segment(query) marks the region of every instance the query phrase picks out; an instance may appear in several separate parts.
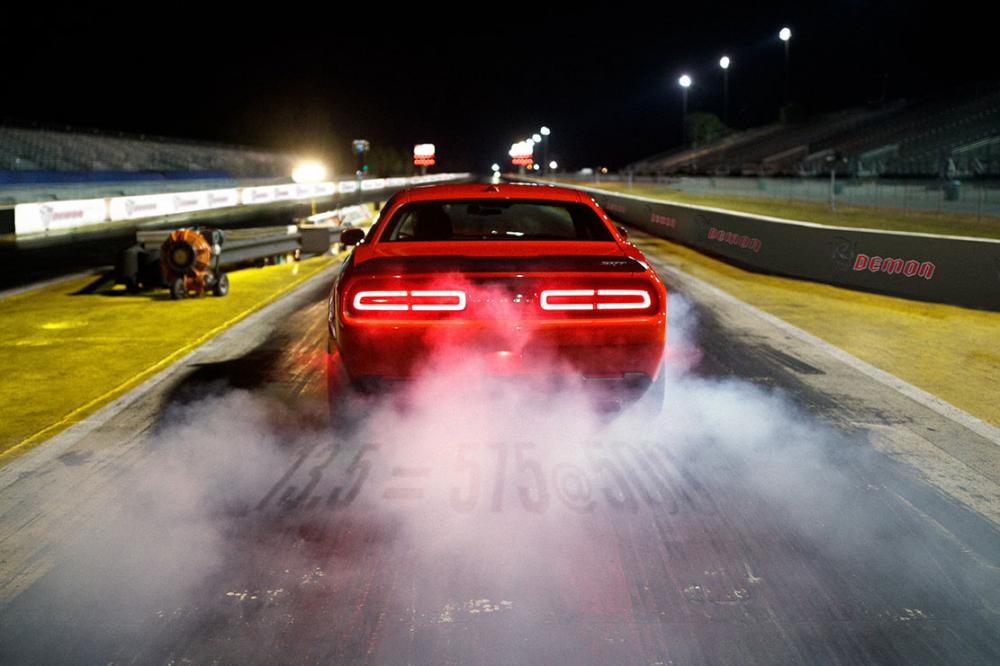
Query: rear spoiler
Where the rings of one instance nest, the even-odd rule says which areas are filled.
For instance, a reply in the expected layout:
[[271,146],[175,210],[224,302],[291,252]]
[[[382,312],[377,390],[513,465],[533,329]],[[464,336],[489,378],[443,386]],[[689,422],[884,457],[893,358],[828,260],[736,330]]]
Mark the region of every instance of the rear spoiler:
[[478,257],[439,255],[403,257],[379,258],[369,260],[357,265],[356,275],[383,275],[389,273],[534,273],[538,272],[641,273],[649,268],[644,263],[626,256],[592,256],[554,255],[530,257]]

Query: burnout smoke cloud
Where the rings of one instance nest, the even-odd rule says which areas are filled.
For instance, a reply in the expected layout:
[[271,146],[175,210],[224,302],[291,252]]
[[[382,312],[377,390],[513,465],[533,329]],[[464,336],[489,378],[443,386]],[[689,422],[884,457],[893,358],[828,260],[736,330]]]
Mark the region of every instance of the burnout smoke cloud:
[[[697,313],[689,301],[672,294],[668,309],[668,378],[664,410],[655,416],[633,408],[609,420],[581,384],[569,382],[555,391],[491,376],[461,348],[442,348],[401,395],[369,403],[357,429],[346,437],[312,425],[291,426],[299,409],[265,392],[232,391],[174,408],[151,441],[152,463],[126,475],[110,512],[64,555],[67,563],[47,583],[43,605],[58,616],[80,618],[53,643],[88,647],[84,654],[105,659],[127,644],[147,656],[236,656],[253,644],[273,651],[304,631],[316,656],[348,655],[368,633],[353,619],[362,607],[384,618],[377,655],[390,661],[403,656],[413,635],[459,637],[458,627],[497,653],[499,661],[531,660],[545,654],[577,654],[583,661],[629,658],[640,642],[634,631],[642,622],[689,622],[705,609],[735,619],[736,608],[766,601],[775,581],[803,579],[818,561],[849,561],[901,581],[925,562],[911,552],[899,569],[898,550],[913,544],[880,532],[867,475],[869,451],[802,414],[783,396],[739,379],[698,376]],[[585,618],[595,618],[615,643],[588,649]],[[764,559],[754,552],[762,538],[779,540]],[[214,632],[252,626],[224,644]],[[176,647],[175,639],[192,631],[196,642]],[[655,595],[643,580],[667,580]],[[579,627],[556,618],[578,617]]]

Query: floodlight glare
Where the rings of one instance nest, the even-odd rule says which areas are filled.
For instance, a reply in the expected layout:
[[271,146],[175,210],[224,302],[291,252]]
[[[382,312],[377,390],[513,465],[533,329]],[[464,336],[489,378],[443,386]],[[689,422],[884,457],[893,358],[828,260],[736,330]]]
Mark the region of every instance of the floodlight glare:
[[681,87],[686,88],[690,87],[692,85],[692,81],[691,77],[684,73],[678,80]]
[[550,134],[550,130],[547,126],[543,126],[540,130],[540,134],[544,136],[548,136]]
[[720,67],[725,70],[729,68],[731,62],[729,56],[723,56],[719,62]]
[[326,177],[327,172],[325,166],[318,162],[303,162],[294,168],[292,174],[292,178],[295,183],[315,183],[322,182]]
[[779,36],[780,40],[787,42],[791,36],[791,31],[788,27],[784,27],[779,31]]
[[491,169],[494,172],[499,172],[501,168],[499,164],[496,163],[492,164]]
[[558,166],[557,162],[554,160],[549,162],[549,169],[554,170],[556,170]]
[[542,140],[541,134],[536,133],[532,135],[532,140],[536,143],[540,143]]

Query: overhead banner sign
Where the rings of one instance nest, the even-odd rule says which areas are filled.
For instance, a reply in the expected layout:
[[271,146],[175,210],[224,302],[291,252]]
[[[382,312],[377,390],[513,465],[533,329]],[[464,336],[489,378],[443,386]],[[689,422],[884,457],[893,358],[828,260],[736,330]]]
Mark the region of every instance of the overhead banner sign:
[[417,166],[433,166],[435,163],[435,145],[428,143],[414,145],[413,153],[413,163]]
[[533,163],[533,144],[523,141],[512,144],[509,154],[514,165],[519,166],[526,166],[530,167]]

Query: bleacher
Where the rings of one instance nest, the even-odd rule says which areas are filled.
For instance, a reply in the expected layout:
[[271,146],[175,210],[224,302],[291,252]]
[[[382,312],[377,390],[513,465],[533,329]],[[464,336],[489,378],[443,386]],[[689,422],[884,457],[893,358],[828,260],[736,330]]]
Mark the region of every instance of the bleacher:
[[721,155],[725,155],[739,150],[744,146],[761,140],[765,140],[783,129],[781,125],[775,124],[729,135],[704,146],[670,151],[632,164],[627,169],[641,175],[667,173],[705,173],[707,168],[706,163],[712,165],[718,162]]
[[251,148],[190,142],[158,137],[128,137],[76,131],[61,131],[0,126],[0,182],[45,182],[48,177],[65,182],[68,174],[91,174],[82,178],[93,181],[95,174],[139,173],[177,175],[195,173],[210,173],[218,177],[224,175],[234,178],[269,178],[290,175],[295,159],[289,155]]
[[984,90],[932,100],[900,101],[874,108],[854,109],[816,117],[799,123],[776,124],[735,133],[705,145],[666,153],[633,163],[625,170],[637,175],[689,174],[762,176],[781,175],[816,175],[828,172],[832,163],[841,172],[859,176],[928,177],[1000,176],[1000,86],[992,86]]

